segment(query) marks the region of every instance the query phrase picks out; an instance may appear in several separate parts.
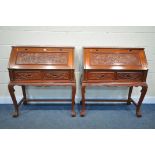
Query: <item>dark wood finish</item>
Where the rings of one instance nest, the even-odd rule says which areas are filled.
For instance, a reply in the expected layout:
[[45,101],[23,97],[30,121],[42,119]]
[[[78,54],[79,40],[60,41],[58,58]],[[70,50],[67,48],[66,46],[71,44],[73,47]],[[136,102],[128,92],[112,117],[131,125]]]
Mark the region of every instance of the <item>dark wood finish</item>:
[[[85,116],[86,108],[86,106],[85,101],[91,101],[86,99],[85,98],[85,90],[87,86],[125,86],[129,87],[128,99],[126,100],[101,100],[100,101],[104,101],[115,102],[113,101],[127,102],[128,105],[132,103],[136,104],[136,113],[137,117],[141,117],[140,107],[147,91],[147,87],[146,79],[148,70],[147,66],[147,62],[144,50],[143,48],[107,48],[87,47],[89,48],[84,48],[84,75],[82,81],[82,103],[81,116]],[[142,88],[141,94],[138,103],[137,103],[131,98],[132,92],[134,86],[137,86],[135,87],[141,86]],[[92,101],[99,101],[99,100],[90,100]]]
[[[26,47],[12,47],[12,51],[10,57],[8,69],[9,71],[10,81],[8,85],[8,88],[14,105],[15,111],[13,114],[13,117],[17,117],[19,114],[19,107],[22,102],[25,106],[26,105],[31,101],[43,101],[47,102],[56,101],[60,102],[61,101],[67,101],[65,100],[38,100],[28,99],[26,95],[26,86],[71,86],[72,90],[72,100],[71,98],[72,106],[71,116],[76,116],[75,109],[74,110],[75,99],[76,87],[74,75],[74,48],[72,47],[30,47],[24,46]],[[15,85],[23,87],[22,88],[23,97],[19,103],[17,103],[14,86],[17,86]]]
[[130,86],[129,89],[128,97],[127,104],[130,105],[131,103],[131,96],[133,88],[133,86]]
[[26,90],[25,86],[22,86],[22,91],[24,100],[23,103],[25,105],[27,105],[27,99],[26,94]]

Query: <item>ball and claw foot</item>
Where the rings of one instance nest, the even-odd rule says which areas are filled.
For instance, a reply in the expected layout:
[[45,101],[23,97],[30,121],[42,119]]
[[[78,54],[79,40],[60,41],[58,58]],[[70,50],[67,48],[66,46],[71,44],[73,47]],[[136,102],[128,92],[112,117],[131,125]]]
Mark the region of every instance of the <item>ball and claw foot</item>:
[[72,111],[71,114],[72,117],[76,117],[76,112],[74,111]]
[[18,117],[19,115],[20,114],[16,111],[12,113],[12,117]]
[[136,111],[136,116],[138,117],[142,117],[141,111],[139,110]]
[[85,111],[81,111],[80,116],[83,117],[85,116]]

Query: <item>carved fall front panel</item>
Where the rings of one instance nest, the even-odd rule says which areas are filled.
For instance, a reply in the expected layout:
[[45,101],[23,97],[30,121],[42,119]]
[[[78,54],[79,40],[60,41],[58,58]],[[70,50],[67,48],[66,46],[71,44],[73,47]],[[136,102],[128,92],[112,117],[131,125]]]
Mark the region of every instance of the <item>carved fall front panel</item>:
[[96,52],[92,52],[90,55],[90,65],[141,65],[141,63],[138,55],[134,54],[126,53],[128,54],[122,53],[115,53],[117,54],[112,53],[108,53]]
[[49,64],[56,65],[58,64],[67,65],[68,61],[68,53],[62,52],[57,53],[55,52],[45,52],[41,53],[37,52],[38,53],[30,52],[19,52],[16,59],[16,64],[22,65],[25,64]]

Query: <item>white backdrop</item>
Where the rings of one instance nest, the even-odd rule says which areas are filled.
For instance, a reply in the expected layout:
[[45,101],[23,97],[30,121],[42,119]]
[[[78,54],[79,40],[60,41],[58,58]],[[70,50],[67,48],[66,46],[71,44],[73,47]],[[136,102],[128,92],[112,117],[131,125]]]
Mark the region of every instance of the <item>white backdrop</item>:
[[[80,84],[80,77],[83,69],[82,56],[82,47],[89,46],[117,47],[141,47],[145,48],[146,55],[148,60],[149,68],[148,78],[147,80],[149,87],[144,103],[155,103],[155,86],[154,82],[155,76],[155,27],[103,27],[96,27],[63,27],[65,26],[57,27],[31,27],[16,27],[10,26],[12,27],[0,27],[0,103],[11,103],[10,96],[7,89],[7,85],[9,80],[8,72],[7,71],[7,67],[9,56],[11,50],[11,46],[22,45],[57,46],[75,46],[75,67],[76,69],[75,74],[77,82],[76,102],[78,103],[81,99]],[[50,98],[71,98],[71,89],[68,87],[28,87],[27,90],[29,97],[36,98],[38,97],[43,98],[47,97]],[[100,88],[95,87],[93,88],[87,88],[86,98],[116,98],[114,97],[125,98],[127,95],[127,88],[111,87],[113,88],[108,87]],[[139,97],[139,88],[136,88],[133,93],[135,98]],[[16,86],[16,93],[18,97],[21,97],[21,89]]]

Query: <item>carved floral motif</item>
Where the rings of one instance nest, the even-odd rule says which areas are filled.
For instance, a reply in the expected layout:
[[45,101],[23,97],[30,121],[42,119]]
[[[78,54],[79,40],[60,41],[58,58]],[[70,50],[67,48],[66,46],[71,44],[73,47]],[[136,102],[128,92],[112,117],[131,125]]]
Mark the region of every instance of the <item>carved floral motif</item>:
[[106,80],[106,79],[110,80],[114,79],[114,74],[112,73],[105,73],[95,72],[92,72],[88,73],[88,76],[89,80]]
[[16,80],[42,80],[40,79],[47,80],[69,80],[71,76],[70,77],[70,72],[66,71],[47,71],[43,72],[35,71],[31,72],[30,70],[30,72],[24,71],[26,72],[21,71],[18,71],[14,72],[15,81]]
[[70,78],[70,73],[66,71],[53,71],[51,72],[45,72],[44,75],[44,79],[51,80],[49,79],[54,80],[69,80]]
[[117,78],[119,79],[121,79],[124,80],[122,79],[127,80],[141,80],[142,78],[142,73],[117,73]]
[[121,53],[113,54],[109,53],[93,52],[92,54],[91,52],[90,59],[90,64],[93,65],[140,65],[140,63],[139,59],[137,55],[129,54],[130,53],[126,54]]
[[24,72],[18,71],[20,72],[16,72],[14,73],[16,81],[17,80],[40,80],[41,79],[41,75],[40,72],[34,72],[36,71],[32,72]]
[[17,64],[21,64],[19,65],[26,64],[61,64],[65,65],[64,64],[66,65],[68,62],[68,53],[64,53],[64,52],[61,53],[51,52],[52,53],[46,52],[47,53],[43,52],[45,53],[24,52],[19,52],[17,56],[16,63]]

